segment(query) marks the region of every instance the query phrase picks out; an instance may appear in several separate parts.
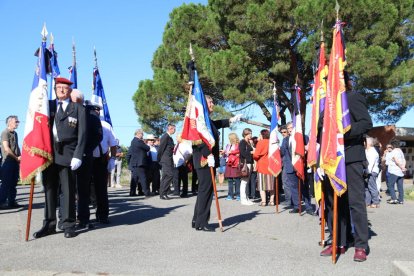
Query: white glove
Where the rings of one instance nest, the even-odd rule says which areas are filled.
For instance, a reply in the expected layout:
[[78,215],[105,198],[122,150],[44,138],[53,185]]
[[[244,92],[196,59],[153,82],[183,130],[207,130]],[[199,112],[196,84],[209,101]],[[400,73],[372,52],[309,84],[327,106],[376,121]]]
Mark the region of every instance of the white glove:
[[213,167],[214,169],[215,165],[215,160],[213,155],[212,154],[207,157],[207,162],[209,167]]
[[324,170],[322,168],[318,167],[316,171],[320,179],[323,180],[325,175]]
[[229,119],[230,124],[231,123],[235,123],[239,122],[241,118],[243,115],[244,114],[238,114],[234,116]]
[[82,162],[81,160],[76,158],[72,158],[70,166],[73,171],[77,169],[81,166]]
[[107,168],[108,172],[111,172],[115,167],[115,160],[114,158],[110,158],[108,162]]

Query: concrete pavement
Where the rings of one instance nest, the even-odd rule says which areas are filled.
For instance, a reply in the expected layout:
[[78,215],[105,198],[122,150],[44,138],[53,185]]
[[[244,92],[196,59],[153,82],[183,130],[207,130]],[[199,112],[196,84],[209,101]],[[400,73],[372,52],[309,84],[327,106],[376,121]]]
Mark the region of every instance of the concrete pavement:
[[[280,214],[275,214],[275,207],[241,206],[239,202],[223,200],[227,194],[226,186],[218,186],[224,231],[212,233],[195,231],[190,225],[196,197],[176,198],[166,202],[156,197],[145,199],[141,197],[128,197],[129,188],[118,190],[110,189],[110,225],[96,225],[95,229],[81,232],[75,239],[65,239],[62,233],[34,240],[31,234],[40,228],[42,223],[44,197],[38,185],[35,190],[31,232],[29,243],[24,241],[27,213],[27,208],[19,210],[0,210],[0,275],[185,275],[333,275],[408,275],[413,272],[414,248],[414,202],[406,201],[404,205],[387,205],[384,198],[379,209],[367,209],[371,234],[370,244],[371,252],[366,262],[358,263],[353,261],[353,248],[340,257],[336,265],[331,264],[331,258],[318,256],[321,249],[318,245],[320,230],[317,216],[290,214],[282,208]],[[18,188],[19,203],[27,207],[29,188],[26,186]],[[213,226],[218,227],[215,205],[213,201],[211,220]]]

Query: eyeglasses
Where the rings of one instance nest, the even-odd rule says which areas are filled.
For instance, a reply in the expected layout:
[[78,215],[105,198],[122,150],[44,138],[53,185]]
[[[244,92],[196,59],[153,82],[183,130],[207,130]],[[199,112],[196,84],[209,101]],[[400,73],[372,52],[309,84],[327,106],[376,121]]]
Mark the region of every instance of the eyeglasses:
[[70,89],[70,87],[68,86],[56,86],[56,90],[61,89],[66,91]]
[[287,133],[287,131],[281,131],[282,135],[284,133]]

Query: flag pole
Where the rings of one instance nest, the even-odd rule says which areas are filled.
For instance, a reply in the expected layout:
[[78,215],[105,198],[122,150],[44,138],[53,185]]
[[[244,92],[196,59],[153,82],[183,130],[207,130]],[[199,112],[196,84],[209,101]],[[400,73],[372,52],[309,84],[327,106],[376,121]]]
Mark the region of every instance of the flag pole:
[[[337,243],[337,235],[338,221],[337,202],[338,198],[337,194],[334,189],[333,194],[334,192],[334,200],[333,205],[334,203],[333,210],[333,225],[332,229],[333,233],[332,242],[332,263],[335,264],[336,264]],[[339,11],[340,7],[338,1],[336,1],[336,6],[335,6],[337,18],[337,22],[339,19]]]
[[27,243],[29,235],[30,231],[31,220],[32,208],[33,198],[35,181],[34,176],[31,180],[30,189],[29,201],[28,212],[26,228],[26,233],[25,240]]
[[[278,182],[278,178],[276,175],[275,187],[275,202],[276,214],[278,214],[279,195],[279,191],[278,186],[279,188]],[[273,87],[273,94],[274,104],[276,104],[276,91],[277,93],[276,87],[276,83],[277,82],[273,81],[274,86]],[[277,122],[276,124],[276,129],[277,127]],[[276,140],[278,140],[277,138]]]
[[210,167],[211,177],[212,177],[212,181],[214,192],[215,200],[216,204],[217,214],[220,230],[222,233],[223,231],[223,229],[221,215],[219,203],[217,190],[216,185],[215,177],[214,175],[214,171],[212,167]]
[[335,264],[336,262],[337,241],[337,229],[338,225],[337,208],[337,201],[338,197],[335,191],[334,192],[334,197],[333,216],[333,229],[332,250],[332,263]]
[[[323,188],[322,181],[320,185],[321,187],[321,199],[319,205],[319,209],[321,216],[321,239],[320,244],[323,248],[325,244],[325,205]],[[315,167],[314,169],[314,174],[317,173]]]

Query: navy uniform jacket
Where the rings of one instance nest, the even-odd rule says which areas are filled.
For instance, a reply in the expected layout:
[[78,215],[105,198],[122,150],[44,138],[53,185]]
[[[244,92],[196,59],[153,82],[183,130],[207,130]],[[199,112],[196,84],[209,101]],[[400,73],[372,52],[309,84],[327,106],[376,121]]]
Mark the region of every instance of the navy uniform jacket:
[[126,157],[126,159],[128,163],[128,167],[131,171],[132,169],[138,167],[146,167],[148,164],[148,159],[147,155],[150,148],[149,146],[145,144],[143,140],[136,137],[134,137],[132,141]]
[[346,92],[348,99],[348,105],[351,117],[351,129],[344,135],[345,151],[345,163],[351,163],[359,161],[365,161],[366,159],[364,143],[364,136],[373,126],[370,114],[369,115],[365,99],[362,95],[354,91]]
[[193,145],[193,163],[195,169],[199,169],[207,165],[207,156],[213,153],[215,161],[215,167],[219,167],[219,133],[218,129],[222,128],[229,127],[229,122],[229,119],[220,120],[214,121],[210,120],[214,139],[215,140],[215,144],[211,151],[208,147],[204,142],[197,145]]
[[102,140],[103,136],[103,131],[101,122],[98,114],[94,110],[87,106],[84,108],[86,109],[87,125],[87,135],[86,144],[84,152],[84,156],[92,157],[93,155],[93,150],[99,145]]
[[170,135],[168,133],[164,133],[160,139],[160,144],[158,150],[157,158],[158,162],[163,163],[165,163],[172,162],[173,158],[174,142]]
[[[51,140],[53,141],[54,163],[63,166],[69,167],[72,158],[76,158],[82,160],[86,144],[86,114],[85,109],[82,104],[78,103],[69,102],[61,119],[55,122],[55,117],[57,108],[57,104],[56,100],[50,100],[49,103],[50,117],[49,122],[51,134]],[[53,125],[56,123],[57,136],[59,137],[59,142],[56,141],[53,135]]]

